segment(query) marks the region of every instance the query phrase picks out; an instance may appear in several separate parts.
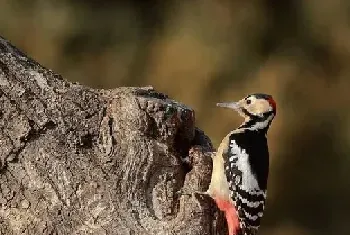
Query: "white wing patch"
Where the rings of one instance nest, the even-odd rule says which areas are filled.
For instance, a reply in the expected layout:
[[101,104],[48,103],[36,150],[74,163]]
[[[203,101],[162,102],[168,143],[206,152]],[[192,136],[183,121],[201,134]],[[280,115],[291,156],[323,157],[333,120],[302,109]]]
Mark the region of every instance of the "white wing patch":
[[237,144],[235,140],[231,140],[230,146],[231,148],[231,153],[232,155],[237,157],[237,160],[235,164],[242,175],[240,188],[244,190],[249,192],[252,191],[259,191],[260,189],[258,183],[258,182],[255,176],[252,172],[249,162],[249,157],[245,149],[241,149]]
[[264,215],[262,214],[264,213],[260,212],[256,215],[251,215],[247,212],[244,212],[244,213],[246,217],[247,218],[251,220],[257,220],[260,216],[260,218]]
[[264,201],[249,201],[245,198],[244,198],[239,194],[237,194],[237,196],[241,202],[247,204],[248,207],[253,208],[257,208],[261,205],[259,204],[264,204]]

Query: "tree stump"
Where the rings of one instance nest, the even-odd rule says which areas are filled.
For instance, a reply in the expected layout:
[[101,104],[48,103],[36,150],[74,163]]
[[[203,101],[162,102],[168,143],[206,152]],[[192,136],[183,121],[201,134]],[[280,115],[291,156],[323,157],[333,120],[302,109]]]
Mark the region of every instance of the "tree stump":
[[77,84],[67,82],[61,76],[42,66],[0,37],[0,215],[0,234],[67,234],[166,235],[170,234],[211,235],[223,235],[227,233],[223,217],[211,199],[205,196],[199,196],[177,193],[180,189],[186,192],[205,191],[209,184],[212,164],[210,155],[213,150],[210,140],[202,131],[195,127],[194,110],[171,99],[151,87],[139,88],[119,88],[111,90],[96,90]]

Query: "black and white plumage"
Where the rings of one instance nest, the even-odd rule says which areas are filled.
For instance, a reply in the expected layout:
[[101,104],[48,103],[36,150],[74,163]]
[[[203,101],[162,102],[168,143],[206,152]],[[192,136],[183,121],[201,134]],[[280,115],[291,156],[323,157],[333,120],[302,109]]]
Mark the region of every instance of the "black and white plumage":
[[225,161],[226,176],[229,183],[233,178],[235,183],[230,185],[230,190],[234,192],[231,196],[234,200],[238,212],[238,216],[242,227],[259,227],[260,223],[260,218],[262,217],[265,203],[268,173],[269,158],[267,145],[267,141],[265,135],[254,131],[246,131],[248,132],[234,133],[230,135],[229,142],[230,143],[227,155],[224,159]]
[[253,94],[235,103],[219,103],[217,106],[231,108],[239,112],[245,119],[241,126],[229,133],[223,140],[219,147],[217,152],[213,157],[213,169],[211,181],[209,188],[207,192],[216,202],[219,208],[225,212],[228,224],[230,235],[237,234],[244,234],[251,235],[257,233],[264,210],[267,191],[267,185],[269,166],[269,154],[266,133],[276,113],[276,104],[270,95],[262,94]]

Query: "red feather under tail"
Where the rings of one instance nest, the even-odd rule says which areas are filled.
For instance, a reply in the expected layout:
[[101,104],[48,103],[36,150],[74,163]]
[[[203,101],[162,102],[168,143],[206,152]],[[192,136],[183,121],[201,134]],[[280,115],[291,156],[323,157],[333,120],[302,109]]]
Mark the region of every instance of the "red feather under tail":
[[229,201],[216,198],[215,201],[218,207],[221,211],[225,212],[229,233],[229,235],[235,235],[240,228],[239,225],[239,221],[237,216],[237,212],[233,204]]

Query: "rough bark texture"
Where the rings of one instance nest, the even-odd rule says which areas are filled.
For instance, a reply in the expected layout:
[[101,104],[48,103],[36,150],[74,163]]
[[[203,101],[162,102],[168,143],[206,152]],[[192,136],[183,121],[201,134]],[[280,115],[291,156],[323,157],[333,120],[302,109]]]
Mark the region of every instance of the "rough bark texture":
[[176,194],[181,189],[188,191],[204,191],[208,187],[211,170],[211,161],[210,154],[213,150],[210,140],[200,130],[195,127],[193,110],[148,87],[144,88],[119,88],[112,90],[95,90],[63,80],[61,76],[41,66],[0,37],[0,234],[106,234],[135,235],[164,234],[221,235],[226,234],[226,224],[210,198]]

